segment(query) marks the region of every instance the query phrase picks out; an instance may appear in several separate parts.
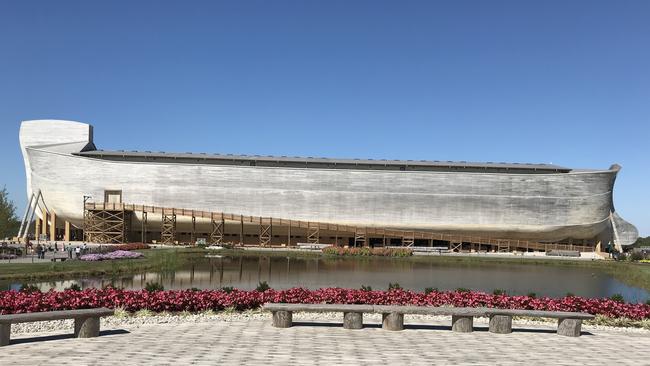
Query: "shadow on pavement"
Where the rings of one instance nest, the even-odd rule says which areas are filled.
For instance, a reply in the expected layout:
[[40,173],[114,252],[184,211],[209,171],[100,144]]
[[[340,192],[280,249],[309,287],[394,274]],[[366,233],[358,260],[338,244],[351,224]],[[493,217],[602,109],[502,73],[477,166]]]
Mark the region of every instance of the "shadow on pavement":
[[[19,344],[35,343],[38,342],[49,341],[67,339],[72,339],[76,338],[73,334],[67,333],[69,334],[63,334],[51,335],[36,337],[23,338],[11,339],[10,345]],[[100,331],[99,337],[109,335],[114,335],[129,334],[130,332],[126,330],[121,329],[112,330]]]
[[[452,327],[443,325],[412,324],[405,324],[403,329],[424,330],[434,330],[451,331]],[[340,328],[344,327],[342,323],[324,322],[293,322],[293,326],[312,327],[319,327]],[[513,327],[512,332],[515,333],[530,333],[551,334],[555,334],[556,330],[552,329],[530,328],[517,328]],[[486,326],[474,326],[474,332],[488,332],[489,328]],[[370,324],[364,323],[363,328],[382,328],[381,324],[372,323]],[[593,336],[591,332],[582,331],[581,335]]]

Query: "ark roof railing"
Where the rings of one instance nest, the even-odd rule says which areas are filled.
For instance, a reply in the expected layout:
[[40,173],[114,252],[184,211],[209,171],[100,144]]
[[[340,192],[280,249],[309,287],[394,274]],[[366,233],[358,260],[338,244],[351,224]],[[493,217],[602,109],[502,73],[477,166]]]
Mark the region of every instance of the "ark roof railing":
[[488,162],[408,160],[362,159],[342,159],[315,157],[298,157],[222,154],[153,152],[149,151],[116,151],[91,150],[79,152],[74,155],[92,158],[119,161],[181,163],[226,165],[301,168],[384,170],[438,171],[498,172],[503,173],[569,173],[572,169],[551,164]]

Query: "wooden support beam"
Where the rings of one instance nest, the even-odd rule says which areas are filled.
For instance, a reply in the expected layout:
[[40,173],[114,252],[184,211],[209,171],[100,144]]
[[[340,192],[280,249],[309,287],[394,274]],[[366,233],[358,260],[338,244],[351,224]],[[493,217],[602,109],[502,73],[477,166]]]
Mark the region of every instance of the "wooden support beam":
[[195,217],[193,213],[191,219],[192,224],[191,235],[190,243],[191,245],[195,245],[196,241],[196,215]]
[[53,210],[50,215],[50,221],[51,219],[50,227],[50,231],[49,235],[50,241],[54,241],[57,240],[56,235],[56,214]]
[[260,217],[259,232],[259,242],[260,246],[267,246],[271,245],[272,239],[272,232],[273,222],[272,218],[264,219]]
[[240,215],[240,245],[243,246],[244,244],[244,219],[243,215]]
[[37,218],[35,224],[35,238],[39,238],[38,237],[41,232],[42,222],[43,220],[39,218]]
[[224,242],[224,238],[225,222],[223,214],[218,215],[213,213],[210,217],[211,221],[212,228],[210,236],[210,240],[211,244],[215,244],[219,245]]
[[287,247],[291,247],[291,220],[289,220],[288,225],[287,243]]
[[308,243],[317,244],[321,243],[320,242],[320,225],[317,224],[319,223],[312,224],[314,223],[308,223],[308,232],[307,239]]
[[142,214],[142,218],[141,225],[142,223],[141,230],[141,237],[142,243],[146,243],[147,241],[147,234],[146,236],[147,229],[147,225],[148,213],[145,211],[143,211]]
[[167,211],[172,213],[168,214],[163,213],[162,216],[161,239],[162,244],[175,244],[176,238],[176,214],[171,211]]
[[43,208],[42,211],[42,215],[43,223],[41,229],[41,233],[39,234],[47,235],[48,233],[48,214],[46,208]]
[[364,247],[368,245],[366,236],[367,232],[365,228],[358,228],[355,230],[354,243],[354,247],[355,247],[359,246]]
[[68,242],[70,241],[71,233],[71,226],[70,222],[66,220],[64,223],[64,241]]

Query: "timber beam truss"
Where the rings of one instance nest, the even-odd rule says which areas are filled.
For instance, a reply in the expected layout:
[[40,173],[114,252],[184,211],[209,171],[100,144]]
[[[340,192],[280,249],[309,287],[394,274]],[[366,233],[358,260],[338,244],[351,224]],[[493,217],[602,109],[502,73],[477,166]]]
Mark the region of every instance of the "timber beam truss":
[[86,209],[84,216],[84,240],[89,242],[110,243],[123,243],[127,241],[127,236],[130,230],[130,223],[131,211],[123,209]]
[[[160,213],[162,217],[161,238],[162,242],[172,244],[176,242],[176,216],[192,217],[192,232],[195,232],[196,219],[209,219],[212,225],[209,241],[213,244],[220,244],[225,242],[225,221],[233,222],[240,225],[239,236],[239,244],[243,246],[244,234],[244,225],[259,225],[259,244],[263,246],[271,245],[274,227],[287,228],[287,245],[293,245],[291,237],[301,232],[305,233],[308,243],[321,243],[323,232],[335,233],[335,243],[343,236],[353,237],[355,246],[369,246],[371,238],[382,239],[385,246],[390,243],[390,239],[401,239],[403,246],[413,247],[417,240],[426,240],[431,246],[434,241],[447,241],[451,250],[461,251],[464,243],[473,248],[498,251],[561,250],[569,250],[585,252],[591,252],[595,250],[593,246],[541,242],[511,239],[502,239],[479,236],[437,233],[425,231],[402,230],[377,227],[367,227],[318,222],[311,222],[270,217],[247,216],[238,214],[152,206],[118,203],[97,203],[87,202],[85,206],[85,236],[87,241],[104,242],[125,242],[130,220],[130,212]],[[146,213],[143,226],[146,231]]]

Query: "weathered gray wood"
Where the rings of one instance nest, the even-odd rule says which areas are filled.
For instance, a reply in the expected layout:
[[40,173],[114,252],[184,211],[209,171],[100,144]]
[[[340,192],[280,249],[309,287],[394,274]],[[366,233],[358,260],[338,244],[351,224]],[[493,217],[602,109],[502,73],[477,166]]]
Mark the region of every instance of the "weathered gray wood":
[[392,313],[382,313],[382,328],[386,330],[396,331],[400,331],[404,329],[404,313],[390,312]]
[[[382,328],[390,330],[403,330],[403,314],[452,315],[452,330],[459,332],[473,332],[473,317],[490,316],[490,331],[494,333],[512,333],[512,316],[556,318],[560,319],[558,327],[558,334],[580,336],[581,320],[586,319],[594,319],[593,315],[586,313],[509,309],[502,309],[479,307],[475,308],[418,306],[345,304],[301,304],[269,303],[264,305],[264,309],[274,313],[274,324],[285,324],[281,327],[287,327],[286,320],[276,319],[278,312],[285,312],[291,314],[292,311],[321,312],[344,312],[344,327],[350,329],[362,329],[362,313],[382,313]],[[288,326],[291,326],[290,318]]]
[[465,332],[465,333],[473,331],[473,317],[469,316],[453,315],[452,318],[452,330],[456,332]]
[[263,306],[264,311],[290,311],[297,312],[295,311],[308,312],[362,312],[369,313],[373,312],[373,305],[355,304],[300,304],[278,303],[268,303]]
[[292,312],[290,311],[286,311],[283,310],[279,311],[274,311],[272,314],[273,319],[272,323],[274,327],[281,328],[288,328],[292,326]]
[[10,338],[11,324],[5,323],[1,323],[0,326],[0,346],[4,346],[9,345],[10,342]]
[[[620,222],[612,204],[611,191],[620,167],[615,165],[607,170],[578,171],[547,165],[353,160],[177,154],[93,150],[92,126],[85,124],[66,121],[24,121],[20,128],[20,145],[23,152],[27,177],[39,177],[29,180],[28,192],[58,192],[47,197],[47,206],[64,220],[80,225],[85,219],[79,205],[79,191],[101,198],[106,187],[119,187],[131,197],[150,197],[149,204],[180,208],[193,207],[199,210],[209,210],[219,207],[229,208],[236,213],[255,213],[261,216],[290,219],[298,217],[306,222],[343,223],[360,227],[392,227],[410,230],[462,233],[476,230],[478,225],[494,237],[551,240],[566,237],[589,239],[602,234],[611,236],[611,229],[602,223],[611,213],[617,228],[617,242],[630,245],[638,236],[638,231],[630,224]],[[189,231],[190,223],[180,221],[177,231]],[[164,190],[165,195],[151,197],[151,191]],[[149,224],[161,225],[153,214]],[[400,214],[405,206],[411,208],[409,215]],[[140,216],[134,215],[134,225],[140,225]],[[172,170],[176,179],[166,179]],[[287,200],[288,192],[297,199]]]
[[88,317],[86,318],[75,318],[74,329],[74,335],[78,338],[85,338],[98,337],[100,328],[100,317]]
[[581,328],[582,320],[578,319],[560,318],[558,321],[558,325],[557,334],[566,336],[575,337],[579,337],[581,334]]
[[345,329],[362,329],[363,327],[363,313],[359,312],[344,312],[344,320],[343,325]]
[[506,315],[491,315],[489,322],[489,331],[493,333],[504,334],[508,334],[512,332],[512,316]]
[[485,312],[489,315],[506,315],[517,316],[530,317],[553,318],[560,318],[581,319],[586,320],[595,318],[593,314],[573,312],[551,311],[532,310],[514,309],[502,309],[490,308]]
[[471,316],[487,316],[488,308],[476,307],[477,308],[463,307],[442,307],[420,306],[408,305],[404,306],[394,305],[374,305],[374,313],[396,313],[409,314],[432,315],[448,315]]
[[96,308],[94,309],[88,309],[68,310],[45,312],[30,313],[12,314],[0,315],[0,323],[18,323],[55,320],[77,318],[110,316],[114,314],[114,310],[106,308]]

